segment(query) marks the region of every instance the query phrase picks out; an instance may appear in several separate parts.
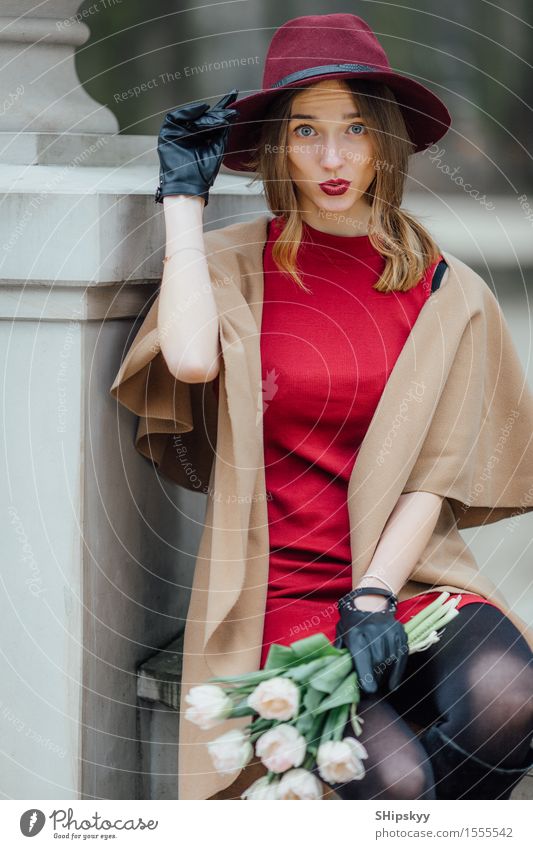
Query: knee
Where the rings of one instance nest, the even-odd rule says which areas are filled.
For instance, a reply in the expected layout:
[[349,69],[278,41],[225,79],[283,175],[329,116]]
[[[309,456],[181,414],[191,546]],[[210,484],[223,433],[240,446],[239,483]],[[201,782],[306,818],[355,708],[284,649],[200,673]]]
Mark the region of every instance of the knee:
[[483,714],[485,721],[492,716],[497,724],[519,726],[525,730],[529,729],[533,734],[533,666],[525,666],[519,669],[515,668],[512,673],[508,670],[505,676],[492,675],[477,683],[475,688],[477,707],[480,711],[486,708]]
[[390,775],[388,778],[386,795],[382,798],[393,800],[430,799],[435,798],[433,776],[431,770],[420,763],[407,768],[401,775]]
[[506,719],[505,724],[509,724],[520,727],[524,732],[533,735],[533,687],[527,690],[519,684],[515,685],[511,684],[502,693],[498,700],[498,711],[501,711]]
[[466,725],[465,732],[474,735],[473,739],[481,733],[490,735],[504,728],[511,732],[512,728],[522,736],[529,734],[533,735],[533,666],[527,664],[520,666],[515,662],[506,664],[501,660],[492,665],[489,670],[485,669],[482,675],[479,669],[469,680],[464,697],[457,704],[455,710],[448,711],[445,731],[457,728],[459,722],[461,729]]
[[342,785],[335,785],[335,792],[344,800],[367,799],[405,800],[422,799],[435,799],[434,782],[431,768],[419,762],[411,764],[402,757],[401,762],[395,763],[395,759],[389,759],[378,766],[368,766],[367,771],[373,774],[361,780],[349,781]]

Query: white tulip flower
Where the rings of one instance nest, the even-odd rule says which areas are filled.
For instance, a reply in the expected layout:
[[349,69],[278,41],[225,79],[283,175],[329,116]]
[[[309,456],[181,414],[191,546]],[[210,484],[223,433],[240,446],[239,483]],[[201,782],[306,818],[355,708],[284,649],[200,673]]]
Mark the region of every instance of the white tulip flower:
[[322,779],[329,783],[341,783],[353,780],[360,780],[365,776],[365,770],[361,760],[368,757],[366,750],[362,744],[354,738],[349,736],[339,741],[329,741],[319,746],[316,759],[319,773]]
[[288,678],[277,676],[261,682],[247,698],[247,704],[263,718],[283,721],[291,719],[298,713],[300,699],[300,691],[297,685]]
[[233,706],[232,701],[219,686],[212,684],[205,684],[193,687],[186,693],[185,700],[189,705],[185,712],[185,718],[205,730],[211,729],[225,720],[231,711]]
[[300,766],[306,755],[306,740],[293,725],[281,724],[268,730],[256,740],[256,754],[268,769],[277,773],[284,772],[292,767]]
[[256,800],[277,800],[278,796],[279,780],[274,780],[269,782],[266,776],[263,776],[255,781],[254,783],[241,794],[241,799]]
[[320,782],[312,772],[302,768],[288,770],[281,778],[278,790],[278,798],[281,800],[314,800],[322,798],[322,787]]
[[206,744],[216,770],[222,774],[228,774],[244,767],[253,758],[253,747],[247,735],[239,729],[233,729]]

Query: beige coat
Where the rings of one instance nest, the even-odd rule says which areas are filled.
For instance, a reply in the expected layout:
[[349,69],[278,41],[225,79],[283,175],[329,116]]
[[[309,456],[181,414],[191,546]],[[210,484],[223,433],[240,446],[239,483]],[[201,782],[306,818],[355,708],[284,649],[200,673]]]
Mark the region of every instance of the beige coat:
[[[179,749],[179,799],[205,799],[229,786],[236,776],[220,776],[214,771],[205,743],[222,733],[220,727],[204,732],[184,718],[184,696],[190,687],[217,675],[229,675],[259,669],[268,571],[268,529],[262,437],[260,338],[263,285],[262,256],[270,215],[263,214],[249,222],[233,224],[205,234],[207,258],[219,313],[222,356],[218,405],[211,384],[186,384],[171,377],[160,351],[157,328],[157,300],[153,303],[111,386],[111,395],[139,417],[136,441],[138,452],[154,461],[160,473],[190,489],[208,492],[205,523],[198,554],[185,633]],[[488,577],[482,574],[458,530],[503,519],[518,523],[520,514],[533,509],[533,401],[507,325],[494,295],[481,277],[453,255],[442,252],[449,266],[438,289],[425,303],[393,369],[358,454],[348,486],[353,584],[367,571],[384,526],[401,493],[424,489],[444,496],[441,513],[429,543],[399,595],[400,601],[432,589],[469,590],[497,602],[533,646],[533,635]],[[249,718],[232,719],[226,727],[243,727]],[[510,565],[501,560],[502,578]]]

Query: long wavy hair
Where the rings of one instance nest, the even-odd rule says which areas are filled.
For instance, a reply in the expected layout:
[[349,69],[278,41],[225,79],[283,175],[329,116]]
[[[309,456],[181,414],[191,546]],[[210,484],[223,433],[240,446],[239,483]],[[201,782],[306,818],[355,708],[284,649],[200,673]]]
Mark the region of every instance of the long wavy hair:
[[[375,177],[363,197],[371,208],[368,226],[368,235],[373,246],[386,260],[383,272],[373,288],[380,292],[407,291],[419,282],[428,266],[437,260],[440,253],[439,248],[429,233],[412,214],[400,208],[408,169],[408,157],[415,147],[410,139],[402,113],[392,90],[385,83],[348,78],[343,80],[348,86],[362,117],[365,121],[373,143]],[[258,136],[257,148],[253,157],[253,169],[255,173],[250,185],[258,181],[263,181],[267,204],[273,214],[282,217],[284,226],[273,247],[273,258],[280,271],[285,272],[304,290],[309,291],[300,277],[297,266],[297,256],[303,233],[302,220],[293,182],[289,173],[287,150],[288,126],[292,100],[300,89],[282,92],[267,111]]]

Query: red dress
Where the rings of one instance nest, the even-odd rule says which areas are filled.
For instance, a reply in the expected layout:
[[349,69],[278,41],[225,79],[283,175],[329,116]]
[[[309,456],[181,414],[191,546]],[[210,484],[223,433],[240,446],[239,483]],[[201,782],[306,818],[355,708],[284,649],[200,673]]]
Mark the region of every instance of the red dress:
[[[345,237],[324,233],[306,224],[298,254],[298,271],[312,294],[301,289],[293,280],[278,270],[272,258],[272,246],[282,230],[280,217],[270,220],[263,257],[264,287],[261,333],[264,456],[270,556],[268,584],[260,668],[264,666],[271,642],[286,644],[322,631],[333,643],[338,619],[337,600],[352,588],[350,530],[347,497],[348,482],[359,449],[394,364],[431,289],[431,277],[440,258],[428,268],[418,285],[405,292],[381,293],[372,288],[386,265],[367,235]],[[404,622],[439,593],[429,592],[410,600],[399,602],[395,617]],[[464,593],[458,607],[485,598]]]

